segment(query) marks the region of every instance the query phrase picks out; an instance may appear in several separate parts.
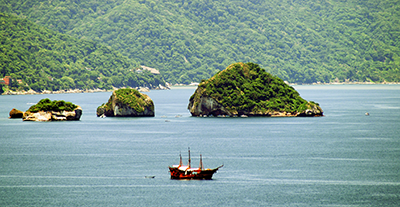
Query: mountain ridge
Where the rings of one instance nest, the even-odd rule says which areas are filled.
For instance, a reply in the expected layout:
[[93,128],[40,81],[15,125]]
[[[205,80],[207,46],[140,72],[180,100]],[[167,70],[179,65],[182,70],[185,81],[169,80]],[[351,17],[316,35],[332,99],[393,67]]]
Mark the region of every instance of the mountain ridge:
[[49,28],[83,39],[87,39],[107,45],[140,64],[159,69],[169,83],[183,83],[198,82],[211,76],[234,62],[253,62],[259,64],[269,72],[291,83],[312,83],[317,82],[328,83],[336,81],[381,82],[400,82],[400,48],[400,7],[395,0],[385,0],[377,2],[372,0],[351,0],[347,1],[333,0],[328,1],[324,0],[317,1],[305,0],[277,1],[245,0],[241,1],[227,0],[216,1],[200,0],[183,1],[149,0],[130,1],[110,0],[106,2],[89,1],[77,2],[69,0],[63,1],[52,1],[47,4],[36,0],[28,2],[16,1],[8,2],[1,0],[1,11],[21,15]]

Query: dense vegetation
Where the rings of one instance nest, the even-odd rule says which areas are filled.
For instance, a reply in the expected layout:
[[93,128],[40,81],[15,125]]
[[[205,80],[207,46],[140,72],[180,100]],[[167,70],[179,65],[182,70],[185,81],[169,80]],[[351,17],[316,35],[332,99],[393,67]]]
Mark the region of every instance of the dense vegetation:
[[28,109],[28,112],[32,112],[34,113],[40,111],[58,111],[56,112],[65,111],[72,111],[77,108],[77,105],[74,104],[70,102],[66,102],[63,100],[57,100],[51,101],[50,99],[46,98],[45,99],[41,99],[38,103],[32,106]]
[[0,13],[0,77],[11,76],[12,80],[10,87],[15,90],[17,89],[26,91],[32,89],[36,91],[49,90],[53,91],[71,89],[94,89],[98,88],[103,89],[112,89],[112,87],[120,87],[157,86],[164,83],[161,76],[154,75],[149,72],[137,74],[135,69],[139,67],[137,63],[125,57],[114,50],[93,41],[81,40],[53,31],[37,25],[29,21],[5,14]]
[[[44,1],[0,0],[0,11],[26,18],[50,29],[82,39],[89,40],[106,45],[140,64],[159,69],[169,83],[188,83],[207,78],[234,62],[254,62],[285,81],[301,83],[344,81],[400,81],[400,5],[397,0],[328,0],[221,0],[217,1],[203,0],[118,0],[97,1],[53,0]],[[93,64],[104,64],[97,61]]]
[[[263,114],[274,111],[279,111],[293,113],[303,111],[308,107],[307,104],[317,104],[315,103],[309,103],[301,97],[295,89],[284,82],[283,80],[268,73],[258,65],[253,63],[236,63],[229,66],[224,70],[218,73],[208,80],[203,80],[199,85],[197,89],[203,91],[206,96],[211,97],[230,111],[235,111],[235,114],[243,114],[243,111]],[[196,93],[191,96],[190,101],[198,98],[199,93]]]
[[[148,99],[148,96],[140,93],[140,92],[134,89],[118,89],[113,92],[114,95],[115,93],[115,99],[120,103],[129,105],[134,110],[139,113],[143,112],[145,107],[151,106],[153,111],[154,109],[154,105],[151,99]],[[101,105],[97,110],[99,110],[99,108],[103,108],[107,111],[112,111],[112,96],[111,96],[108,101],[107,103]]]

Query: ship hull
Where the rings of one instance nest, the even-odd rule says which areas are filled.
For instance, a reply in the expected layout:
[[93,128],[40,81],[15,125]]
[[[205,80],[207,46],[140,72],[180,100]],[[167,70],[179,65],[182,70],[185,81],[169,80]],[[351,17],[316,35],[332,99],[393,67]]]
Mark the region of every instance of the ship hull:
[[201,169],[193,170],[180,170],[179,168],[175,167],[169,167],[171,174],[171,179],[190,179],[207,180],[211,180],[213,175],[219,168],[212,169],[208,169],[200,170]]

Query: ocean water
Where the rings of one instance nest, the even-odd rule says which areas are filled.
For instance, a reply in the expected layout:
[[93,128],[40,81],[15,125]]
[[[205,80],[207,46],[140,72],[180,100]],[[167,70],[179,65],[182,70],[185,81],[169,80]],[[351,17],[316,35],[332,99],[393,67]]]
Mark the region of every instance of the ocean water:
[[[205,118],[191,117],[187,109],[188,101],[196,88],[177,88],[167,91],[152,91],[147,93],[155,103],[156,116],[143,118],[96,118],[96,108],[108,100],[111,93],[0,96],[0,206],[296,206],[400,206],[400,85],[327,85],[323,86],[294,86],[304,99],[318,102],[324,111],[325,117],[253,118]],[[64,122],[23,122],[19,119],[8,119],[8,114],[12,107],[24,111],[43,98],[70,101],[81,106],[84,111],[80,121]],[[191,148],[192,166],[198,165],[201,152],[206,169],[225,164],[210,180],[205,181],[191,180],[170,180],[168,166],[179,163],[179,152],[187,160],[187,148]],[[150,180],[144,176],[156,176]]]

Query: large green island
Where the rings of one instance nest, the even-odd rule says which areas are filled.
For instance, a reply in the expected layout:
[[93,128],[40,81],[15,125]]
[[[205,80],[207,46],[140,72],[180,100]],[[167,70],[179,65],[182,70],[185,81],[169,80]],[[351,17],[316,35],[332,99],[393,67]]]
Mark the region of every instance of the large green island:
[[190,98],[188,108],[193,116],[270,116],[274,117],[297,116],[323,116],[323,112],[318,103],[304,100],[295,89],[284,82],[283,80],[268,73],[258,65],[253,63],[236,63],[229,66],[224,70],[219,72],[209,79],[201,82],[195,92]]

